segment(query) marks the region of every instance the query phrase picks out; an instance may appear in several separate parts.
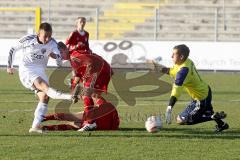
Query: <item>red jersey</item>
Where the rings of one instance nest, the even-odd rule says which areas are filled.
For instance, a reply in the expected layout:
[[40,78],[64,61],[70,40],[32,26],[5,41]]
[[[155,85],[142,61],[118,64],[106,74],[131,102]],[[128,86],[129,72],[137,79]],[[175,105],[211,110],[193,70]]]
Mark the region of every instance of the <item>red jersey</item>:
[[72,67],[75,72],[76,76],[80,78],[83,83],[84,81],[84,87],[89,87],[100,90],[101,91],[107,92],[107,87],[113,73],[111,68],[109,64],[100,56],[96,54],[89,52],[91,53],[87,53],[75,51],[70,55],[70,62]]
[[[107,102],[103,104],[92,108],[88,113],[84,112],[82,121],[85,121],[92,120],[96,121],[97,126],[96,130],[117,130],[119,129],[120,119],[116,108],[111,103]],[[43,126],[42,128],[43,130],[54,131],[76,130],[77,130],[85,125],[82,122],[79,127],[73,126],[68,124],[52,125]],[[68,120],[70,119],[66,118],[65,113],[54,113],[56,114],[51,114],[44,117],[44,121],[53,120]]]
[[70,54],[74,51],[82,51],[89,50],[89,34],[88,32],[84,30],[84,31],[80,33],[80,32],[76,30],[72,32],[71,32],[67,40],[66,39],[66,44],[70,52]]

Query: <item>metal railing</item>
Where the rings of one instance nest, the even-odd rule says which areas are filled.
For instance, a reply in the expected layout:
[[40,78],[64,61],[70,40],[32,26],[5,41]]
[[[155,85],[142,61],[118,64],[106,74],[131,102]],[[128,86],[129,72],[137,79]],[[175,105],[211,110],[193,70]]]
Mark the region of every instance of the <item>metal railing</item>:
[[[126,31],[122,35],[119,39],[134,39],[135,34],[136,39],[143,40],[198,40],[199,36],[199,40],[210,41],[231,41],[240,40],[240,34],[238,25],[240,25],[240,19],[239,21],[233,16],[239,12],[237,10],[229,12],[231,13],[226,13],[225,8],[228,8],[224,6],[225,7],[207,7],[204,9],[209,8],[205,11],[197,10],[170,11],[172,10],[165,11],[161,9],[157,8],[152,10],[145,10],[144,14],[152,12],[152,16],[146,18],[143,23],[138,23],[134,24],[134,30]],[[104,22],[101,16],[105,12],[96,8],[96,15],[95,22],[96,26],[95,33],[96,40],[103,39],[99,36],[104,29],[101,27],[103,23],[110,23],[117,20],[112,18],[106,19],[105,17]],[[115,31],[111,31],[112,29],[110,24],[107,28],[110,30],[105,34],[112,34],[109,32],[121,32],[121,29]],[[179,20],[177,17],[174,21],[171,17],[180,16],[181,14],[183,18]],[[174,28],[177,21],[186,21],[178,24],[179,26]],[[142,31],[149,36],[138,36]],[[175,35],[176,37],[170,38],[172,37],[167,35],[170,34]],[[184,28],[181,30],[174,30],[179,27]],[[172,30],[164,30],[164,28],[172,28]],[[168,21],[169,16],[171,21],[166,23],[163,21]],[[162,39],[161,34],[167,34]],[[234,37],[233,39],[234,35],[239,35],[239,38]],[[180,35],[181,39],[177,38],[177,35]],[[139,17],[142,17],[141,13],[139,13]],[[226,16],[229,16],[228,20],[226,20]],[[133,17],[136,21],[138,17]],[[228,10],[229,10],[234,7],[229,7]],[[111,39],[115,39],[115,37],[110,37]],[[191,37],[191,35],[196,36],[196,37]],[[199,34],[197,38],[196,33]],[[165,14],[169,15],[164,17]],[[134,36],[128,36],[132,34]],[[132,22],[127,22],[130,24]],[[206,38],[200,38],[205,37]]]

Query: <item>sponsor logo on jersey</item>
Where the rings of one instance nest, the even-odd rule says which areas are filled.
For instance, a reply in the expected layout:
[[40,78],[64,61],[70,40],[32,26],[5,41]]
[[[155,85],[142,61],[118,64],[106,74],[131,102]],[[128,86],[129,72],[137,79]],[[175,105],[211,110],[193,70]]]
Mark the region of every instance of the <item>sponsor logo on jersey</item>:
[[32,55],[31,56],[33,60],[39,59],[43,59],[44,57],[44,55],[40,55],[36,53],[35,53]]

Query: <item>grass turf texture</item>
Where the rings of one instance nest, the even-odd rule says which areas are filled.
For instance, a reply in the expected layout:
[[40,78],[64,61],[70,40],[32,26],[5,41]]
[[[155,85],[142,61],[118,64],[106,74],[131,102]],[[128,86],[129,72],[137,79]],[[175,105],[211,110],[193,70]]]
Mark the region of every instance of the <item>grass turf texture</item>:
[[[119,98],[118,110],[121,117],[121,121],[120,130],[111,132],[97,131],[89,133],[80,133],[73,131],[47,133],[42,135],[36,134],[29,134],[28,131],[32,122],[34,109],[38,103],[32,92],[24,88],[20,83],[17,72],[12,76],[1,70],[0,73],[0,155],[1,159],[80,159],[156,159],[192,159],[240,159],[239,150],[240,152],[240,132],[239,128],[240,100],[240,89],[239,85],[240,79],[240,74],[222,73],[201,73],[204,80],[211,85],[213,92],[213,104],[216,111],[223,110],[229,114],[226,119],[230,126],[230,129],[220,134],[213,133],[215,122],[209,122],[191,126],[179,126],[174,123],[168,126],[164,124],[162,131],[152,134],[145,131],[144,124],[145,119],[152,114],[159,114],[163,115],[168,102],[169,93],[157,97],[137,98],[137,102],[135,106],[129,106]],[[190,99],[187,95],[183,94],[174,109],[174,116],[181,112]],[[59,101],[51,100],[49,104],[49,113],[55,113],[55,107]],[[82,102],[69,107],[72,112],[78,111],[82,109]],[[111,83],[108,90],[115,95],[117,94]],[[165,76],[161,78],[171,82],[169,78]],[[135,76],[141,73],[133,73],[129,76]],[[144,86],[137,89],[142,90],[148,87]],[[128,93],[124,89],[118,92]],[[53,124],[58,122],[50,122]]]

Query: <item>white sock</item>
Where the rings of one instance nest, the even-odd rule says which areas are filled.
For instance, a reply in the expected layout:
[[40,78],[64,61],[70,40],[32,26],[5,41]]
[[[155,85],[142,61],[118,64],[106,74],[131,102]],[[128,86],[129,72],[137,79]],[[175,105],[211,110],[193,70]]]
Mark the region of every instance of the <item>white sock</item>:
[[40,102],[39,102],[36,109],[35,110],[34,115],[34,119],[32,124],[32,128],[36,128],[39,127],[39,126],[41,123],[43,119],[45,114],[47,113],[48,109],[48,104]]
[[71,94],[63,93],[52,88],[49,88],[46,94],[51,98],[54,99],[58,99],[71,100],[72,97]]

